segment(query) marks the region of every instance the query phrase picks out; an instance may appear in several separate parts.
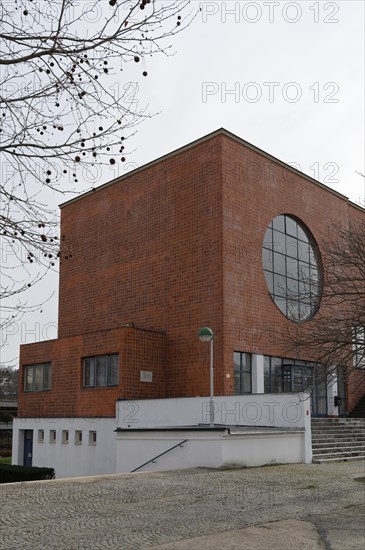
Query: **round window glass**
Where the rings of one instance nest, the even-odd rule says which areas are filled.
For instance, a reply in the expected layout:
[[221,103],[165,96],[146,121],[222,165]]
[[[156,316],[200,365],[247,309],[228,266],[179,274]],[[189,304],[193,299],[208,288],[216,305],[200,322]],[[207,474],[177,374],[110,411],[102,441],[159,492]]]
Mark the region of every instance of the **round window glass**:
[[274,218],[266,231],[263,243],[263,266],[266,282],[271,296],[276,305],[286,317],[297,322],[310,319],[318,309],[321,297],[322,277],[318,248],[308,229],[296,219],[288,215],[281,215]]

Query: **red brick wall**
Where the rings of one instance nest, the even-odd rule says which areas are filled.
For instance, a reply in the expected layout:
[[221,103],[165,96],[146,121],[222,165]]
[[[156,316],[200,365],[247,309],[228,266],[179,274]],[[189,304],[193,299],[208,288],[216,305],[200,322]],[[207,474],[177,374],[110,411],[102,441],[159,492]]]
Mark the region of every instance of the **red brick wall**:
[[[167,386],[167,339],[165,335],[161,333],[152,333],[138,330],[128,329],[124,354],[124,359],[122,365],[122,374],[123,398],[129,399],[165,397]],[[140,371],[152,371],[153,375],[152,382],[140,382]]]
[[[165,396],[166,346],[166,338],[164,334],[146,332],[131,328],[122,328],[44,342],[21,346],[19,388],[23,388],[24,366],[52,361],[52,379],[51,390],[42,392],[19,392],[18,416],[23,417],[84,417],[115,416],[115,404],[117,398],[147,398],[152,396],[161,397]],[[114,387],[83,388],[83,357],[119,353],[119,385]],[[140,370],[153,371],[153,383],[140,382]]]
[[365,392],[365,371],[359,369],[356,371],[352,371],[349,376],[347,381],[346,404],[346,410],[350,412],[352,411],[358,402],[363,396]]
[[[60,280],[59,337],[117,327],[131,320],[139,327],[168,332],[168,362],[167,395],[205,395],[209,393],[209,347],[198,341],[197,332],[201,326],[211,325],[217,334],[215,349],[216,366],[221,364],[222,307],[221,208],[221,138],[218,137],[181,152],[66,206],[62,211],[62,233],[65,237],[64,244],[71,252],[73,258],[63,261]],[[217,390],[223,391],[222,382],[217,368]]]

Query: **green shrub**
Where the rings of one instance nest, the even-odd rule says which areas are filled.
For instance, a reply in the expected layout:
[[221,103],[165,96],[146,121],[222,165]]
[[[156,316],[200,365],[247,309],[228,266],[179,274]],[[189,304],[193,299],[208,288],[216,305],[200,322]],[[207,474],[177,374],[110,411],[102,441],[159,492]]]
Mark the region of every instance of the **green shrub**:
[[8,483],[29,481],[38,480],[46,480],[55,478],[55,472],[53,468],[43,467],[30,467],[4,464],[0,464],[0,483]]

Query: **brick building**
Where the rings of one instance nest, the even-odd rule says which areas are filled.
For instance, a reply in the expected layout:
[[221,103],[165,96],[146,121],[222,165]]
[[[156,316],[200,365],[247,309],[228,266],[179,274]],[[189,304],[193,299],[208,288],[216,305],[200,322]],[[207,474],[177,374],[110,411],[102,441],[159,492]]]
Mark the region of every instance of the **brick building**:
[[[62,205],[61,234],[64,258],[60,270],[58,339],[21,346],[18,415],[23,423],[16,452],[20,463],[23,449],[20,439],[28,437],[26,419],[59,418],[114,418],[117,399],[130,399],[209,396],[209,349],[198,341],[197,330],[204,325],[214,329],[215,395],[302,392],[313,370],[309,357],[293,357],[276,336],[293,323],[310,323],[320,307],[322,261],[321,248],[332,224],[363,219],[364,211],[345,197],[239,138],[222,129]],[[333,405],[333,394],[345,392],[339,385],[334,389],[318,388],[312,399],[312,415],[345,414]],[[365,383],[355,390],[347,389],[345,410],[350,411],[365,392]],[[300,289],[304,284],[308,298],[301,298]]]

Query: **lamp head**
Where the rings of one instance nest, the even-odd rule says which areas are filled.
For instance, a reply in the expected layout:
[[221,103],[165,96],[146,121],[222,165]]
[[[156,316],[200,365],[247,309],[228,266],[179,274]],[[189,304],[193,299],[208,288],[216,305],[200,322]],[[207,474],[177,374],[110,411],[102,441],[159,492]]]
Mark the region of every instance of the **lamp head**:
[[214,334],[211,328],[207,327],[202,327],[198,332],[198,337],[200,341],[206,342],[210,341],[214,338]]

